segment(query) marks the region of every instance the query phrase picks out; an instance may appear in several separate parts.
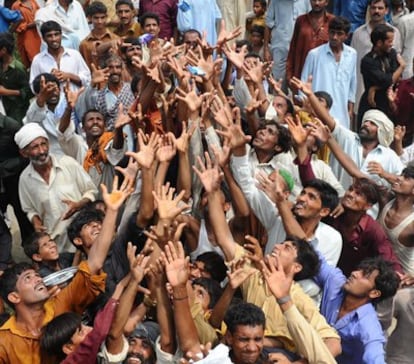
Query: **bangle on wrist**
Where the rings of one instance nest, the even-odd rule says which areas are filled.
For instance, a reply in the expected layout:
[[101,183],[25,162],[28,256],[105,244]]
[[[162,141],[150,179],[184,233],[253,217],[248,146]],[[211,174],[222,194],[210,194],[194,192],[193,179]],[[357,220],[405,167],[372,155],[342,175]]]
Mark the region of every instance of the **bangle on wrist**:
[[289,295],[279,298],[276,299],[278,304],[281,305],[288,303],[288,302],[292,300],[291,299],[290,295]]
[[145,295],[143,301],[144,306],[147,308],[151,308],[156,307],[157,303],[157,300],[154,300],[149,297],[150,296]]

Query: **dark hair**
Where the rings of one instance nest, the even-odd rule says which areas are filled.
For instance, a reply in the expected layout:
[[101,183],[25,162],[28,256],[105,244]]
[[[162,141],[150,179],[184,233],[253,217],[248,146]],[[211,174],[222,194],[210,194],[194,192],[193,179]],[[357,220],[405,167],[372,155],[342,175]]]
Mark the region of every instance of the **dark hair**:
[[14,39],[12,34],[7,32],[2,32],[4,33],[0,33],[0,49],[4,47],[7,51],[9,54],[13,54],[14,48]]
[[[98,113],[102,115],[103,116],[102,112],[97,109],[93,108],[89,109],[83,114],[81,121],[82,119],[82,125],[85,125],[86,117],[89,113]],[[90,206],[92,205],[87,205]]]
[[210,309],[214,308],[215,305],[221,296],[222,294],[222,289],[219,284],[216,280],[202,277],[195,279],[192,283],[192,285],[198,285],[204,288],[208,293],[210,297],[210,301],[208,307]]
[[31,264],[24,262],[15,264],[15,265],[4,270],[3,274],[0,279],[0,294],[2,298],[10,307],[14,307],[13,303],[8,300],[8,295],[16,290],[16,284],[19,276],[23,273],[28,270],[35,269]]
[[[129,44],[133,46],[139,46],[141,49],[142,47],[141,43],[139,39],[140,38],[133,37],[129,37],[124,40],[124,43],[129,45]],[[120,48],[121,52],[121,53],[125,54],[130,46],[123,46]]]
[[377,3],[381,1],[384,3],[386,8],[388,8],[389,4],[388,6],[388,1],[386,0],[369,0],[368,5],[376,4]]
[[299,281],[304,279],[308,279],[313,277],[319,272],[320,264],[320,260],[318,254],[310,243],[306,240],[297,238],[298,237],[287,236],[284,241],[291,241],[296,248],[297,254],[296,262],[302,265],[302,270],[294,275],[294,281]]
[[194,33],[197,34],[198,38],[201,39],[202,39],[202,37],[201,33],[197,30],[193,28],[190,29],[183,32],[182,37],[184,40],[185,35],[188,34]]
[[103,14],[107,15],[107,9],[106,5],[99,1],[95,1],[91,3],[90,4],[86,9],[85,14],[86,12],[86,16],[91,17],[94,15],[99,14]]
[[23,243],[23,248],[26,255],[29,259],[33,259],[33,255],[39,253],[39,241],[42,237],[47,236],[51,236],[46,232],[35,232],[29,236]]
[[253,4],[256,3],[260,3],[261,6],[265,9],[267,8],[267,4],[266,0],[253,0]]
[[382,41],[384,42],[387,38],[387,33],[394,33],[394,29],[392,27],[385,24],[377,24],[372,31],[370,36],[373,46],[375,46],[378,41]]
[[[76,215],[70,224],[67,230],[68,237],[73,244],[74,244],[74,240],[80,236],[80,233],[83,227],[84,226],[92,222],[102,222],[104,217],[102,211],[96,210],[97,209],[84,208]],[[75,245],[78,249],[80,247]]]
[[247,46],[249,45],[249,41],[245,39],[241,39],[241,40],[236,41],[236,48],[241,48],[246,45]]
[[56,317],[45,326],[43,327],[40,341],[40,345],[42,356],[51,357],[56,358],[60,363],[66,356],[62,349],[65,344],[70,343],[72,337],[81,326],[81,316],[72,312],[66,312]]
[[214,252],[207,252],[198,256],[195,260],[204,263],[204,268],[211,276],[214,280],[220,283],[226,278],[227,268],[222,257],[218,253]]
[[409,178],[414,178],[414,165],[409,165],[405,168],[404,168],[401,174],[403,176]]
[[131,10],[134,10],[134,8],[133,4],[131,0],[118,0],[115,5],[115,9],[116,9],[121,5],[125,5],[129,6]]
[[159,16],[155,13],[151,12],[145,12],[139,19],[139,21],[141,25],[144,29],[146,19],[154,19],[157,23],[158,26],[160,24],[160,20]]
[[40,82],[42,77],[44,78],[46,83],[50,82],[54,82],[56,83],[58,87],[60,87],[60,83],[59,81],[53,74],[49,73],[42,73],[35,77],[35,78],[33,81],[33,90],[37,95],[40,91]]
[[333,100],[331,96],[328,92],[324,91],[318,91],[314,93],[317,98],[322,98],[326,103],[329,110],[332,106],[333,102]]
[[139,90],[139,85],[142,78],[142,75],[140,74],[135,74],[132,79],[130,84],[132,93],[135,95]]
[[265,128],[268,125],[272,125],[276,126],[277,131],[278,135],[278,140],[277,147],[278,145],[281,149],[280,153],[284,153],[289,151],[291,149],[292,145],[292,140],[291,135],[289,129],[281,125],[275,121],[273,120],[265,120],[263,117],[260,121],[260,125],[259,128],[256,132],[261,129]]
[[308,187],[316,189],[319,192],[322,204],[322,207],[331,209],[331,211],[336,208],[339,202],[338,192],[328,183],[320,179],[315,179],[308,182],[302,187],[304,188]]
[[258,25],[254,25],[251,29],[250,31],[251,35],[253,33],[259,33],[263,38],[265,29],[263,26]]
[[379,189],[377,184],[371,180],[367,178],[357,178],[350,187],[362,193],[365,197],[368,202],[373,205],[380,201],[381,195],[380,197]]
[[118,62],[122,64],[120,65],[123,65],[123,61],[121,57],[119,55],[115,54],[111,54],[110,56],[106,58],[102,61],[102,65],[104,68],[109,66],[108,65],[112,62],[116,61]]
[[245,302],[239,302],[241,303],[231,305],[225,314],[224,321],[230,333],[233,334],[238,326],[248,326],[252,327],[257,326],[262,326],[264,330],[266,321],[264,312],[261,308],[251,303]]
[[57,31],[61,33],[62,33],[62,29],[59,23],[55,22],[57,21],[49,20],[51,21],[47,21],[42,24],[40,29],[42,37],[43,39],[47,33],[51,31]]
[[260,60],[258,61],[262,61],[262,59],[260,55],[258,53],[250,51],[249,49],[251,47],[250,42],[248,46],[248,51],[249,51],[246,55],[245,58],[254,58]]
[[348,34],[351,28],[351,24],[349,20],[347,18],[340,16],[336,16],[329,22],[328,29],[331,30],[339,31],[343,31],[347,34]]
[[374,270],[378,270],[379,273],[375,279],[375,289],[379,290],[381,293],[380,297],[374,299],[373,302],[377,303],[387,298],[394,296],[400,284],[400,279],[397,274],[394,270],[391,262],[385,261],[382,257],[378,257],[368,258],[363,260],[358,266],[357,270],[362,270],[365,275],[371,274]]

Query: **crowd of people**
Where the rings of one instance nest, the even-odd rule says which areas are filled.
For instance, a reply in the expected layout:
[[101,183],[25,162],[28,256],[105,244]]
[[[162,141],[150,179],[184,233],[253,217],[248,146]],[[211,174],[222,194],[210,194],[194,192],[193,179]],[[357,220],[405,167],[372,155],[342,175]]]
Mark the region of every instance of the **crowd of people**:
[[[0,8],[0,364],[97,363],[203,363],[268,364],[272,363],[409,364],[413,363],[414,286],[414,1],[394,0],[116,0],[86,1],[70,0],[16,0]],[[7,207],[13,207],[27,261],[19,262],[12,254],[13,241]]]

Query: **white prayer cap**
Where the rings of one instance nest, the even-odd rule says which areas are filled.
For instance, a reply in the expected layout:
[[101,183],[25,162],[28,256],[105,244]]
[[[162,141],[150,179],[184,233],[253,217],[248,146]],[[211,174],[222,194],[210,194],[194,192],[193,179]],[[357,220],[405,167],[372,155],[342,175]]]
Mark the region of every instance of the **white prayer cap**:
[[19,149],[23,149],[33,141],[38,138],[41,137],[48,139],[47,133],[46,132],[39,124],[35,123],[29,123],[27,124],[26,124],[15,134],[14,139],[19,148]]
[[378,129],[377,135],[379,143],[387,148],[391,144],[394,138],[394,125],[392,121],[381,111],[376,109],[371,109],[364,113],[362,121],[362,125],[366,121],[370,121],[376,125],[377,125]]

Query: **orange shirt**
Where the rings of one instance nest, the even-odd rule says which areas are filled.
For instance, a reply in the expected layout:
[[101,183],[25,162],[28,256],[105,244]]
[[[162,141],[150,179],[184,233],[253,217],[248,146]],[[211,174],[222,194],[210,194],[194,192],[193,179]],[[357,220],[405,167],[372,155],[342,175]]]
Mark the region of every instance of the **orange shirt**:
[[99,58],[96,49],[98,43],[102,44],[108,42],[119,39],[119,37],[113,33],[108,30],[102,37],[98,37],[91,32],[80,44],[79,51],[84,59],[89,68],[91,69],[91,63],[94,63],[97,67],[99,64]]
[[[45,314],[42,326],[44,326],[55,317],[65,312],[72,311],[81,314],[84,310],[99,294],[105,290],[105,284],[106,274],[103,272],[97,275],[91,275],[89,269],[88,262],[84,261],[79,264],[79,269],[77,273],[70,284],[63,289],[57,296],[49,299],[44,305]],[[16,325],[16,316],[12,315],[0,328],[0,363],[19,364],[47,364],[40,356],[40,346],[39,337],[23,330]]]

